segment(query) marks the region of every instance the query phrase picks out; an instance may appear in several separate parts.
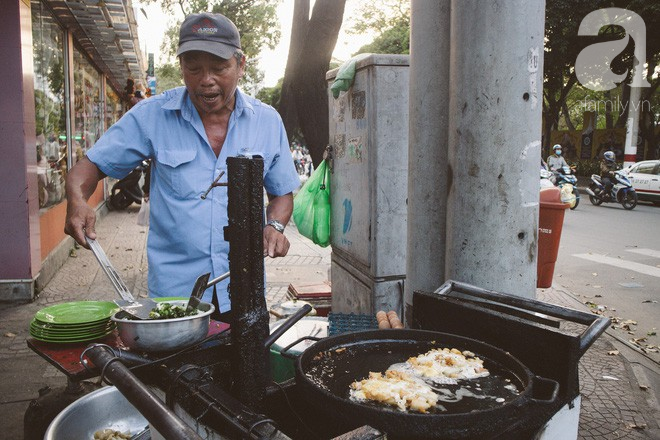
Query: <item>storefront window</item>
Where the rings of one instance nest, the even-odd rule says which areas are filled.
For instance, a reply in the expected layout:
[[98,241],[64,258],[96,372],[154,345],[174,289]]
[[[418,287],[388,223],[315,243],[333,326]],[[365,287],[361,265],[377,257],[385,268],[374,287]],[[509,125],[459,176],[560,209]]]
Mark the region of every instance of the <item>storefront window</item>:
[[[109,129],[110,127],[120,119],[123,114],[123,104],[118,94],[111,88],[110,84],[106,80],[106,95],[105,130]],[[111,188],[118,180],[108,176],[106,188],[108,197],[111,195]]]
[[73,163],[79,161],[94,144],[103,132],[102,124],[104,111],[101,89],[101,76],[76,47],[73,58],[74,80],[73,88],[74,102],[74,112]]
[[105,115],[106,119],[105,130],[109,129],[112,125],[120,119],[123,113],[122,103],[118,94],[111,88],[109,83],[106,82],[106,110]]
[[50,14],[38,0],[31,3],[33,40],[36,138],[38,173],[39,207],[44,208],[58,203],[65,197],[64,180],[67,170],[66,125],[64,82],[65,77],[63,48],[64,34]]

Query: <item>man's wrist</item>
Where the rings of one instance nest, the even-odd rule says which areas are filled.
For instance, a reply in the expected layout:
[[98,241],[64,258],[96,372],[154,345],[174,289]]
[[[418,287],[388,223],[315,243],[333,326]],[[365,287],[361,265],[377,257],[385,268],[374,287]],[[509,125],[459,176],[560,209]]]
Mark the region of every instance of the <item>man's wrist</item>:
[[276,220],[272,219],[267,222],[267,226],[271,226],[272,227],[279,232],[282,233],[284,232],[285,227],[283,224]]

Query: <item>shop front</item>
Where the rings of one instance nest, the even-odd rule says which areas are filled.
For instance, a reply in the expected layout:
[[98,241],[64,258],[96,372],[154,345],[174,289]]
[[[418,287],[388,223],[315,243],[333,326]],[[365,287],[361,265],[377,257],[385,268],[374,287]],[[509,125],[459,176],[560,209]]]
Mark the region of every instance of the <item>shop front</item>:
[[[52,276],[68,256],[74,242],[63,233],[66,208],[65,180],[68,170],[83,157],[105,130],[120,118],[128,106],[124,86],[129,79],[143,81],[146,68],[139,49],[136,23],[131,0],[113,0],[102,2],[76,1],[15,0],[10,2],[0,18],[0,51],[3,61],[0,71],[0,144],[3,155],[0,197],[0,235],[3,245],[0,251],[0,301],[29,301]],[[102,213],[107,184],[102,181],[88,202]]]

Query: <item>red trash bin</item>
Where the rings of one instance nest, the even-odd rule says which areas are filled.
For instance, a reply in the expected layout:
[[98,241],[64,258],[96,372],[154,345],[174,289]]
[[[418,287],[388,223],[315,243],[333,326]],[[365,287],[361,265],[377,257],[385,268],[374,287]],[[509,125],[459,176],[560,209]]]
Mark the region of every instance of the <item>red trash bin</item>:
[[537,288],[547,288],[551,287],[555,264],[557,258],[565,210],[569,208],[569,204],[562,203],[559,188],[554,187],[550,188],[542,188],[540,191],[540,205],[538,235],[537,285]]

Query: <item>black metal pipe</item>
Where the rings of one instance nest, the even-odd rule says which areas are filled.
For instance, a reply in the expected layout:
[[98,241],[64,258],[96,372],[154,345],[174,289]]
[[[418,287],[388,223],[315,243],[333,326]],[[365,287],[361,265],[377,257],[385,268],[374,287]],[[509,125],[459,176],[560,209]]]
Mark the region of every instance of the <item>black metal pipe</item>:
[[313,309],[311,305],[306,304],[299,310],[289,317],[268,336],[265,341],[265,347],[270,348],[274,342],[301,319],[306,315]]
[[264,207],[263,180],[263,159],[259,157],[231,157],[227,159],[228,181],[228,224],[224,238],[229,241],[229,267],[231,275],[230,297],[232,310],[231,335],[234,353],[232,365],[233,393],[237,399],[252,408],[259,408],[265,397],[265,390],[270,382],[269,359],[264,343],[269,334],[269,317],[265,298],[263,248]]
[[86,354],[100,370],[105,377],[111,380],[116,387],[137,410],[154,426],[156,430],[169,440],[188,440],[201,439],[201,437],[172,411],[131,372],[128,368],[118,361],[119,358],[102,346],[97,346],[89,349]]

